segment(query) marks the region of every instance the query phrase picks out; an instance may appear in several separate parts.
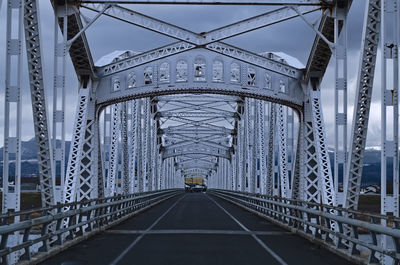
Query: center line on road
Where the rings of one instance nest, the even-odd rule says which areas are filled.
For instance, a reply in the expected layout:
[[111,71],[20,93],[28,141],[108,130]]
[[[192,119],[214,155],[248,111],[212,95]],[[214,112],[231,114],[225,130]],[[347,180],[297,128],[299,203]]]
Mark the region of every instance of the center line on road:
[[110,263],[110,265],[115,265],[119,262],[120,262],[123,257],[149,232],[156,224],[172,210],[186,195],[184,195],[179,199],[169,208],[147,229],[132,242],[119,256]]
[[212,201],[222,210],[232,219],[241,227],[246,231],[250,233],[250,234],[263,248],[281,264],[284,265],[288,265],[283,259],[265,244],[262,240],[258,238],[256,234],[250,232],[252,231],[248,229],[248,228],[233,216],[224,208],[212,198],[206,194],[207,198],[208,198]]
[[150,234],[200,234],[221,235],[249,235],[253,234],[258,235],[290,235],[293,233],[284,231],[285,232],[279,231],[255,231],[233,230],[216,230],[196,229],[168,229],[164,230],[152,230],[148,231],[144,230],[106,230],[105,233],[114,234],[141,234],[145,233]]

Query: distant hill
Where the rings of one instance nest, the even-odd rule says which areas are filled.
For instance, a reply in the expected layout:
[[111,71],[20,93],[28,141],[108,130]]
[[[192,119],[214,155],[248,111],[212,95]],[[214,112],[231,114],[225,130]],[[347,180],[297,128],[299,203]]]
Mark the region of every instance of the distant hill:
[[[363,185],[372,184],[380,184],[380,157],[381,155],[380,150],[372,149],[367,149],[365,152],[364,164],[362,182]],[[34,138],[30,140],[22,142],[22,163],[21,170],[22,176],[33,176],[38,174],[36,147],[35,139]],[[66,160],[67,162],[70,146],[70,141],[66,141]],[[333,172],[333,152],[329,152],[332,168]],[[387,170],[388,179],[392,179],[392,170]],[[0,161],[4,160],[3,159],[3,148],[0,148]],[[2,169],[2,162],[0,165],[0,177],[2,177],[3,167]],[[388,161],[388,166],[391,166],[392,161]],[[10,159],[13,160],[16,158],[11,156]],[[10,168],[13,170],[13,163]]]
[[[24,176],[32,176],[38,174],[37,153],[35,138],[33,138],[28,141],[22,141],[21,150],[21,174],[24,178]],[[0,149],[0,162],[1,160],[0,169],[0,178],[3,174],[3,146]],[[70,145],[70,141],[65,141],[66,153],[66,162],[69,154]],[[14,163],[11,163],[10,168],[10,176],[13,176],[14,168]],[[15,160],[15,155],[10,155],[9,160]],[[60,141],[57,141],[57,144],[60,144]]]

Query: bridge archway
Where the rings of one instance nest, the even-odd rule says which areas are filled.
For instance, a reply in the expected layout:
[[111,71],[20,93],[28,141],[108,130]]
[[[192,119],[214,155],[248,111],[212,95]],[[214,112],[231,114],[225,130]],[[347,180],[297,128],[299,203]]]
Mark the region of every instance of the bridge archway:
[[[267,184],[268,194],[273,191],[273,183],[279,183],[279,194],[285,197],[299,198],[300,185],[306,185],[308,192],[304,196],[311,200],[319,200],[319,185],[325,186],[328,191],[332,190],[332,178],[329,166],[329,160],[324,142],[324,129],[319,94],[319,77],[314,78],[307,85],[303,80],[302,71],[290,65],[284,58],[272,53],[265,53],[258,56],[269,63],[269,68],[265,64],[256,65],[234,60],[227,56],[215,55],[213,52],[201,49],[196,49],[133,67],[127,66],[129,61],[135,61],[143,55],[125,51],[108,62],[103,61],[106,65],[98,67],[99,78],[89,90],[91,94],[87,109],[94,109],[93,124],[98,127],[100,112],[108,106],[113,105],[113,117],[107,116],[110,122],[115,121],[107,141],[111,143],[112,148],[106,174],[116,175],[117,166],[115,148],[119,136],[113,134],[118,122],[122,123],[121,128],[126,128],[129,115],[133,116],[133,110],[129,111],[126,102],[142,98],[144,106],[144,122],[155,115],[159,117],[168,116],[157,111],[157,102],[165,95],[189,95],[210,94],[230,96],[237,104],[234,116],[239,120],[253,109],[255,115],[264,108],[261,103],[255,103],[261,100],[273,103],[278,103],[279,107],[271,106],[270,128],[278,121],[277,131],[269,132],[279,138],[278,153],[281,162],[278,174],[280,178]],[[290,155],[291,167],[287,165],[288,158],[286,141],[287,133],[284,106],[292,108],[298,115],[299,127],[297,151],[305,153],[305,157]],[[160,164],[169,159],[192,154],[211,155],[210,151],[198,150],[181,150],[173,154],[163,153]],[[150,149],[149,137],[157,138],[158,147],[162,145],[163,138],[158,135],[161,129],[156,121],[157,133],[143,138],[145,150]],[[225,160],[232,161],[230,152],[237,152],[238,147],[224,154],[213,154],[217,161],[221,159],[226,174],[228,169]],[[262,174],[275,175],[273,162],[267,161],[265,166],[262,158],[257,160],[264,169]],[[325,203],[331,204],[334,202],[334,194],[329,192],[322,196]],[[253,177],[250,186],[260,185],[260,175]],[[247,175],[249,164],[241,164],[242,169],[237,169]],[[243,189],[249,185],[247,176],[245,180],[239,180]],[[145,122],[137,126],[146,130],[152,124]],[[142,162],[140,172],[151,167],[148,163]],[[250,123],[242,126],[243,134],[247,134]],[[274,148],[269,148],[267,157],[274,157]],[[312,166],[304,166],[299,159],[307,160]],[[128,139],[128,132],[121,133],[121,138]],[[120,175],[130,174],[127,166]],[[231,135],[232,143],[237,140],[237,131],[235,135]],[[263,124],[265,118],[263,114],[258,116]],[[259,166],[253,161],[253,172]],[[264,158],[267,151],[263,147],[262,154]],[[173,167],[175,162],[171,161],[167,167]],[[130,159],[125,155],[125,165]],[[286,56],[292,62],[296,59]],[[249,106],[252,99],[254,106]],[[144,183],[138,183],[140,188]],[[116,64],[120,69],[115,70]],[[260,140],[264,145],[265,139]],[[247,115],[247,122],[251,118]],[[126,149],[123,153],[129,153]]]

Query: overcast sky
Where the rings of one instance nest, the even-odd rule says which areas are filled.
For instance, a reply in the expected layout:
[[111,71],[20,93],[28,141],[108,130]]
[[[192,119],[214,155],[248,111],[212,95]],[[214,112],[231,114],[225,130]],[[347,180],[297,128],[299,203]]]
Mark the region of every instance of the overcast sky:
[[[140,6],[129,6],[140,12],[169,22],[196,32],[205,32],[248,17],[263,13],[272,8],[266,7],[248,7],[242,6],[238,7],[216,6],[211,7],[203,6],[158,6],[154,5]],[[311,28],[298,18],[226,40],[226,42],[253,52],[276,51],[282,51],[299,59],[305,65],[307,60],[315,34]],[[106,17],[102,17],[87,30],[87,36],[91,49],[94,61],[115,50],[122,50],[145,51],[173,42],[173,39]],[[356,87],[364,10],[366,0],[355,0],[350,11],[348,22],[348,95],[349,113],[348,111],[349,131],[351,128],[352,114]],[[49,0],[40,0],[40,17],[44,62],[44,74],[49,110],[53,109],[51,100],[52,88],[54,19],[52,7]],[[333,102],[334,94],[333,61],[331,60],[322,84],[322,92],[323,108],[328,139],[328,144],[332,147],[334,136],[334,107]],[[0,12],[0,146],[3,146],[4,108],[5,48],[6,4],[4,0]],[[376,74],[368,138],[368,146],[375,146],[380,144],[380,81],[379,74]],[[68,59],[67,78],[67,103],[66,118],[67,140],[70,140],[77,97],[77,82],[71,62]],[[28,83],[26,56],[24,52],[22,97],[23,105],[23,140],[27,140],[33,137],[32,113]],[[321,15],[320,13],[307,16],[310,21],[314,22]],[[89,18],[93,17],[93,13],[85,11],[81,13]],[[380,69],[379,62],[376,69]],[[378,63],[380,58],[378,53]]]

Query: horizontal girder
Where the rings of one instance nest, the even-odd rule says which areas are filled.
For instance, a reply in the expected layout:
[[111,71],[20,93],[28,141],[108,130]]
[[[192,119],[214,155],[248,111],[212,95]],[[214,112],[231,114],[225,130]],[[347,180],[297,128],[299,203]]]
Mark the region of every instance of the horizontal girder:
[[185,147],[177,148],[168,148],[164,149],[162,155],[163,159],[191,154],[196,154],[212,156],[217,157],[222,157],[228,159],[230,159],[230,153],[229,149],[215,148],[210,148],[203,145],[194,145],[184,148]]
[[243,1],[221,0],[217,1],[211,0],[202,1],[196,0],[187,1],[185,0],[170,1],[148,0],[110,0],[67,0],[71,3],[103,3],[126,4],[139,4],[162,5],[229,5],[233,6],[252,5],[256,6],[275,5],[285,5],[308,6],[321,6],[325,7],[331,5],[333,1],[331,0],[269,0],[247,1]]
[[[197,47],[202,46],[229,38],[251,31],[293,18],[298,17],[298,14],[291,7],[284,7],[247,19],[204,33],[199,34],[140,13],[122,6],[112,5],[104,13],[105,15],[128,23],[148,29],[175,39],[190,43],[196,45]],[[98,12],[102,12],[106,6],[105,4],[82,4],[81,6],[92,11]],[[299,8],[299,12],[306,14],[320,9],[319,6],[305,6]]]

